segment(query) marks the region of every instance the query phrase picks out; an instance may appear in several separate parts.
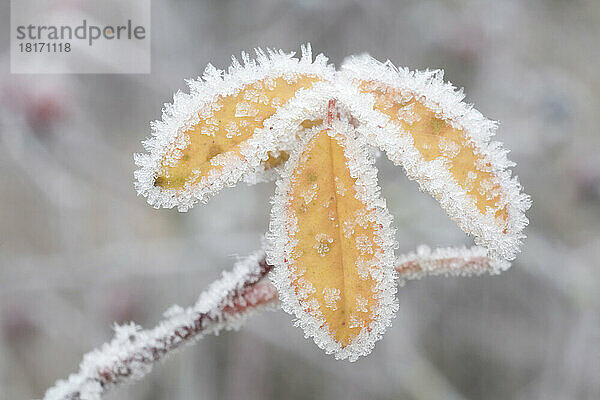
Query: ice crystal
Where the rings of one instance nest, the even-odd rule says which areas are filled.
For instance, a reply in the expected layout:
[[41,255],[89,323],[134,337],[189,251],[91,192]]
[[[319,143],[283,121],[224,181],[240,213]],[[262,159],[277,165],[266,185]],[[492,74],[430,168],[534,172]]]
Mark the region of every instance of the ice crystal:
[[316,243],[314,246],[317,252],[320,256],[324,256],[330,251],[330,247],[333,242],[333,238],[324,233],[320,233],[315,236]]
[[341,299],[340,292],[341,294],[340,289],[336,288],[324,288],[323,291],[324,299],[326,307],[330,308],[335,311],[336,309],[337,311],[337,304]]
[[368,312],[367,306],[368,304],[368,300],[361,295],[358,295],[356,298],[357,310],[361,312]]
[[[421,117],[416,113],[414,111],[414,103],[401,107],[398,111],[398,118],[406,122],[411,125],[415,122],[420,121]],[[393,102],[388,102],[390,103],[386,103],[385,107],[389,109],[393,106]]]
[[304,200],[306,204],[308,204],[315,198],[317,191],[318,187],[316,183],[306,190],[300,195]]
[[363,258],[359,258],[356,264],[357,272],[361,279],[365,280],[369,278],[371,271],[371,264]]
[[355,221],[349,220],[345,221],[344,221],[342,225],[343,233],[345,238],[348,238],[354,234],[354,231]]
[[366,235],[360,235],[356,237],[356,245],[358,249],[363,255],[368,254],[373,254],[373,247],[369,239]]
[[336,188],[336,193],[341,196],[344,196],[347,190],[344,185],[340,180],[339,177],[336,176],[334,179]]

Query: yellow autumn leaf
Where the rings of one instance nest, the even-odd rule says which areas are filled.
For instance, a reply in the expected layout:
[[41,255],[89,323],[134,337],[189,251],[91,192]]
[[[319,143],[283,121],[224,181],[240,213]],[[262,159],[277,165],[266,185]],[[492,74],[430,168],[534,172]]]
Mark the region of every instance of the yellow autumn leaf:
[[[285,104],[298,90],[310,88],[319,78],[311,75],[300,75],[287,80],[282,77],[265,79],[246,85],[235,95],[219,97],[211,104],[199,111],[199,121],[188,129],[179,134],[186,138],[187,145],[182,149],[178,149],[164,155],[159,173],[156,178],[154,184],[164,188],[182,189],[186,183],[192,185],[197,184],[210,173],[222,169],[230,158],[243,159],[239,146],[252,136],[257,128],[262,128],[264,121],[275,113],[277,108]],[[173,152],[179,152],[177,163],[172,163]]]
[[154,124],[154,136],[144,146],[150,151],[150,155],[137,155],[136,162],[143,168],[136,172],[138,192],[148,197],[148,201],[156,207],[177,207],[185,212],[198,199],[204,201],[223,187],[232,185],[256,172],[259,165],[265,170],[278,166],[287,159],[287,154],[276,148],[270,148],[260,140],[267,120],[272,117],[300,92],[308,90],[317,82],[325,80],[331,71],[324,57],[319,55],[313,63],[310,49],[303,48],[303,57],[299,60],[286,53],[270,53],[269,57],[259,52],[258,63],[244,56],[244,67],[235,61],[227,74],[209,67],[203,81],[190,82],[191,91],[189,95],[178,93],[173,105],[167,105],[163,114],[163,120]]
[[291,156],[278,191],[272,215],[275,222],[271,236],[279,245],[271,254],[275,267],[275,280],[285,309],[297,317],[306,334],[314,337],[316,343],[327,351],[335,353],[336,357],[354,360],[360,355],[368,353],[395,311],[393,275],[393,230],[389,227],[390,219],[378,194],[375,172],[366,157],[366,151],[347,134],[351,127],[338,120],[331,128],[321,126],[312,129],[304,146]]
[[442,159],[448,163],[448,168],[453,177],[472,199],[481,213],[486,213],[489,208],[493,209],[498,225],[506,231],[508,215],[507,210],[507,205],[502,201],[501,190],[498,177],[494,174],[489,160],[475,148],[474,144],[470,142],[463,129],[453,127],[449,121],[444,119],[429,108],[421,101],[417,100],[413,93],[407,93],[379,83],[375,81],[366,81],[359,85],[361,93],[366,93],[374,95],[375,99],[374,109],[383,113],[403,128],[398,134],[405,132],[412,137],[414,145],[418,150],[425,161],[432,161],[438,159]]
[[404,166],[410,178],[417,180],[423,188],[431,193],[463,230],[474,235],[476,242],[488,248],[493,256],[509,260],[519,251],[521,241],[524,237],[522,231],[528,222],[523,212],[530,206],[530,198],[520,192],[521,188],[515,178],[511,178],[509,168],[515,164],[508,161],[500,143],[488,141],[496,129],[496,123],[486,119],[476,110],[462,101],[464,95],[449,84],[443,82],[440,71],[413,72],[403,69],[396,69],[388,63],[382,64],[367,56],[351,58],[343,66],[344,74],[357,91],[357,95],[372,99],[363,102],[363,106],[375,112],[367,117],[377,121],[378,134],[374,135],[375,141],[394,163]]

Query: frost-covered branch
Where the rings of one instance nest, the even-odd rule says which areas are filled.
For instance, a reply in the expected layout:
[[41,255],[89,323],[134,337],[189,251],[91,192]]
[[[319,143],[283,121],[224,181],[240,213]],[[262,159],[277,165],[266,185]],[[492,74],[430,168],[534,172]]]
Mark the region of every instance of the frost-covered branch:
[[405,255],[399,257],[396,263],[396,269],[399,274],[401,279],[408,280],[420,279],[426,276],[459,276],[480,275],[484,273],[497,274],[508,268],[511,264],[502,260],[496,260],[488,257],[486,249],[477,246],[470,248],[462,247],[438,248],[432,251],[427,245],[422,245],[417,248],[416,252],[411,252]]
[[77,373],[73,374],[66,380],[58,381],[55,386],[46,392],[44,400],[93,400],[101,399],[103,394],[112,387],[139,379],[149,373],[155,363],[183,345],[190,343],[208,334],[216,334],[222,330],[236,329],[253,313],[277,301],[277,294],[271,283],[261,280],[273,268],[265,262],[262,252],[258,252],[237,264],[231,272],[226,272],[201,295],[195,305],[186,309],[176,306],[169,309],[165,314],[166,319],[153,328],[146,331],[134,323],[115,327],[115,335],[112,341],[85,355]]
[[[229,330],[239,328],[249,316],[267,307],[276,305],[278,300],[276,288],[267,280],[263,279],[273,267],[265,262],[264,252],[260,251],[237,263],[232,272],[226,272],[201,295],[195,305],[186,309],[176,306],[170,308],[165,314],[165,319],[152,329],[145,330],[133,323],[115,327],[115,335],[112,341],[85,355],[78,372],[59,382],[45,393],[44,400],[98,400],[111,388],[140,379],[150,372],[154,364],[185,344],[191,343],[207,334],[218,334],[222,329]],[[481,274],[486,272],[495,273],[500,270],[497,262],[488,258],[484,249],[477,247],[469,248],[446,248],[433,250],[421,245],[416,251],[398,258],[395,267],[401,281],[417,279],[430,275],[464,276]]]

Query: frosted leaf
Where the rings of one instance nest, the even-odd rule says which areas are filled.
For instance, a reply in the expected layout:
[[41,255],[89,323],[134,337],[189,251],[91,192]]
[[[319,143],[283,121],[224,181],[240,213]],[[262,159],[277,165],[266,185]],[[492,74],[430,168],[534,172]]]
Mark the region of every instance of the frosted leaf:
[[367,144],[376,144],[395,163],[404,167],[409,177],[434,196],[463,230],[474,235],[478,247],[469,250],[443,249],[432,251],[425,247],[402,258],[405,262],[397,266],[403,277],[421,274],[456,274],[488,270],[494,272],[507,268],[519,248],[527,221],[523,213],[531,203],[507,168],[512,166],[500,144],[489,141],[497,125],[463,102],[464,95],[442,81],[441,71],[411,72],[378,62],[366,56],[346,61],[342,73],[334,73],[321,56],[313,64],[309,49],[304,48],[301,61],[283,53],[258,53],[258,63],[243,55],[244,66],[235,60],[228,74],[208,67],[203,80],[190,83],[191,94],[176,93],[173,105],[165,105],[163,120],[151,124],[156,136],[145,143],[150,155],[136,155],[136,163],[142,167],[136,174],[138,192],[146,196],[153,206],[174,207],[186,211],[197,199],[204,201],[222,188],[244,180],[250,184],[280,175],[271,215],[268,261],[275,266],[273,277],[285,310],[296,316],[298,325],[322,348],[337,358],[354,360],[370,352],[396,311],[394,280],[393,233],[384,200],[380,198],[371,151],[367,150]]
[[[291,105],[318,83],[331,80],[333,68],[327,64],[327,59],[320,54],[313,62],[310,46],[302,48],[302,57],[298,59],[281,51],[267,51],[257,50],[257,60],[252,60],[243,53],[243,65],[235,59],[226,73],[209,66],[201,79],[188,81],[191,93],[176,92],[172,104],[165,104],[162,119],[151,124],[152,136],[143,143],[148,153],[134,155],[135,162],[141,168],[135,171],[136,189],[153,207],[177,208],[185,212],[199,200],[204,202],[223,188],[233,186],[241,180],[251,183],[260,181],[268,168],[263,164],[269,160],[270,154],[284,149],[290,140],[300,128],[300,121],[292,122],[296,108]],[[219,155],[221,161],[210,162]]]
[[[394,281],[393,230],[390,226],[391,219],[380,198],[375,171],[364,141],[357,140],[354,128],[346,122],[334,118],[331,127],[315,126],[305,136],[284,167],[273,202],[269,235],[268,262],[274,265],[272,279],[279,292],[283,309],[297,318],[297,323],[316,344],[339,359],[354,360],[369,353],[388,325],[397,308]],[[318,188],[315,197],[307,205],[302,194],[316,183]],[[353,235],[345,235],[342,221],[353,221]],[[306,298],[304,288],[309,280],[316,292]],[[361,257],[354,235],[360,238],[359,242],[365,253]],[[356,223],[357,214],[363,216],[363,226]],[[369,265],[366,273],[358,268],[359,264]],[[296,257],[298,248],[302,250],[302,256]],[[297,272],[300,268],[304,271],[300,277]],[[342,185],[344,190],[344,196],[339,192]],[[364,313],[365,307],[372,312]]]
[[496,123],[485,118],[475,109],[463,101],[465,95],[448,83],[443,83],[443,71],[412,71],[395,67],[388,62],[381,63],[366,55],[347,59],[342,66],[341,81],[355,87],[355,92],[340,97],[358,121],[358,133],[370,138],[395,163],[403,166],[410,178],[415,180],[436,198],[452,219],[466,232],[473,235],[476,243],[488,249],[490,256],[496,259],[513,260],[525,236],[522,231],[528,223],[524,213],[531,204],[530,198],[521,192],[521,186],[508,169],[515,164],[508,160],[500,143],[490,141],[497,127]]

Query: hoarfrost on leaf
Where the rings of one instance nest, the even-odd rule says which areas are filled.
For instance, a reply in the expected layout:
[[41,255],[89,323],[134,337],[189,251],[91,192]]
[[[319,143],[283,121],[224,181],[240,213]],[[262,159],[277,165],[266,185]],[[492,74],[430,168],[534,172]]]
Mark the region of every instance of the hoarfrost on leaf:
[[354,231],[355,221],[351,220],[347,220],[342,223],[342,225],[343,233],[345,238],[348,238],[354,234]]
[[320,233],[315,236],[315,240],[316,242],[314,246],[314,247],[319,255],[323,257],[324,256],[330,251],[331,244],[333,243],[333,238],[324,233]]
[[368,312],[367,306],[368,304],[368,300],[361,295],[359,293],[356,298],[356,309],[361,312]]
[[317,193],[318,187],[316,183],[314,183],[314,184],[300,194],[300,195],[304,200],[305,204],[309,204],[315,197]]
[[250,103],[246,102],[241,102],[237,104],[235,113],[235,117],[255,117],[257,116],[259,111],[257,107]]
[[338,303],[341,299],[340,293],[341,293],[340,289],[336,288],[324,288],[323,291],[325,306],[335,311],[338,309],[337,306]]
[[357,272],[361,279],[365,280],[369,278],[370,277],[371,269],[371,264],[363,258],[358,258],[356,264]]
[[339,178],[339,177],[336,176],[334,179],[336,188],[336,193],[341,196],[344,196],[347,190],[344,185]]
[[362,234],[356,237],[356,246],[362,255],[368,255],[373,254],[373,246],[371,242],[367,236],[363,234]]
[[[421,117],[416,113],[414,111],[414,103],[412,103],[401,107],[398,111],[398,118],[404,121],[408,124],[411,125],[416,122],[420,121]],[[393,103],[390,101],[383,106],[387,109],[393,107]]]

